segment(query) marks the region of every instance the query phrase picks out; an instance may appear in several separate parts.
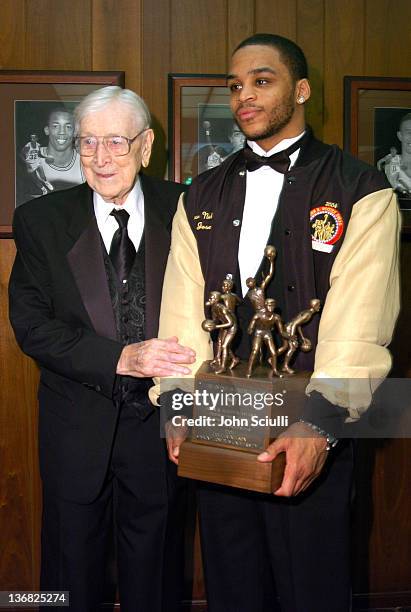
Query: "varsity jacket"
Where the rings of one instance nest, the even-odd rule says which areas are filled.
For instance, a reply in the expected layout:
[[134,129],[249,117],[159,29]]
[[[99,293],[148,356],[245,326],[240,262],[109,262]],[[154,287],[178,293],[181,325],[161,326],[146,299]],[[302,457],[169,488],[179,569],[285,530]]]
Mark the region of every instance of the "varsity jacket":
[[[332,404],[347,409],[351,419],[357,419],[370,403],[373,385],[370,381],[385,377],[391,366],[391,357],[386,347],[390,341],[399,308],[398,251],[400,222],[396,198],[383,173],[345,153],[335,145],[327,145],[315,139],[309,128],[302,141],[296,164],[285,174],[276,214],[273,219],[269,241],[277,248],[276,273],[271,290],[281,305],[283,318],[287,320],[308,307],[311,298],[320,298],[322,305],[321,318],[317,316],[304,329],[315,348],[311,353],[299,353],[297,367],[314,371],[307,392],[318,391]],[[173,224],[172,244],[165,278],[160,323],[160,336],[177,335],[182,343],[191,346],[197,351],[198,364],[213,354],[209,339],[200,327],[205,317],[204,304],[210,290],[219,290],[223,279],[229,274],[237,281],[235,291],[241,293],[237,256],[246,188],[247,175],[243,153],[239,152],[229,158],[220,166],[198,176],[193,182],[186,200],[181,199]],[[362,379],[361,392],[352,394],[348,385],[330,385],[326,380]],[[261,255],[266,244],[261,244]]]

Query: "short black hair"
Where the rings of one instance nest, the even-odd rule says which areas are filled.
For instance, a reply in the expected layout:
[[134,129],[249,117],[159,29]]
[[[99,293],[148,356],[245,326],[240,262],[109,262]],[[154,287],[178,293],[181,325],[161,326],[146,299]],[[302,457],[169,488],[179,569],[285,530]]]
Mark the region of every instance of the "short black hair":
[[240,49],[247,46],[258,45],[270,46],[278,50],[281,60],[287,67],[294,82],[304,78],[308,78],[308,68],[306,58],[301,48],[290,39],[274,34],[260,33],[256,33],[241,42],[234,50],[233,54]]
[[46,125],[48,125],[52,116],[53,115],[59,113],[66,113],[73,117],[73,124],[74,126],[74,121],[73,110],[70,109],[65,106],[64,103],[59,103],[61,104],[56,104],[48,113]]

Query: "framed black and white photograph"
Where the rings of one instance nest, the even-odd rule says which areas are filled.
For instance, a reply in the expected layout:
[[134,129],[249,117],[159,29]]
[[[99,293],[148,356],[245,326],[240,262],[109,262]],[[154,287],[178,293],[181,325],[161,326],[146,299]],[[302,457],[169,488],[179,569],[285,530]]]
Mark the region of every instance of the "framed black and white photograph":
[[398,195],[404,209],[411,209],[411,108],[375,108],[374,138],[376,143],[374,159],[375,164],[379,170],[384,171],[391,185]]
[[11,236],[11,226],[14,208],[24,203],[51,192],[71,187],[84,181],[79,157],[73,145],[74,125],[74,109],[81,99],[95,89],[108,85],[117,85],[124,86],[124,72],[78,72],[0,71],[0,106],[2,110],[2,117],[0,121],[0,152],[3,169],[0,179],[2,194],[2,202],[0,206],[0,236]]
[[411,78],[356,77],[344,77],[344,147],[358,158],[374,166],[385,175],[397,194],[400,207],[403,212],[404,226],[409,231],[411,224]]
[[237,124],[233,119],[229,106],[222,104],[207,104],[199,103],[197,123],[198,127],[198,150],[196,156],[196,163],[192,169],[192,173],[199,174],[221,164],[228,156],[236,152],[243,147],[246,139],[243,133]]
[[49,101],[26,101],[16,100],[14,113],[15,127],[14,139],[16,148],[15,153],[15,184],[16,206],[47,193],[71,187],[81,183],[85,180],[81,168],[80,157],[74,147],[73,137],[74,133],[74,109],[80,100],[63,102]]
[[245,137],[233,119],[229,103],[229,91],[227,87],[225,75],[195,75],[169,74],[169,126],[170,160],[170,178],[183,183],[190,184],[193,178],[203,172],[221,164],[227,157],[244,146],[245,142]]

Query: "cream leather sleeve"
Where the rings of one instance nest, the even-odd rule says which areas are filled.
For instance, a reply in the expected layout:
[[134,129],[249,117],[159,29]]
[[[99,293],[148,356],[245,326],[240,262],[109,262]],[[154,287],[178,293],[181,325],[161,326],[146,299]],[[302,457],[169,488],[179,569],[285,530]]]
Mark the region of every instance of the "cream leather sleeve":
[[348,409],[351,420],[357,420],[370,404],[373,392],[391,368],[391,355],[386,347],[390,342],[399,309],[399,242],[400,216],[395,195],[391,189],[386,189],[365,196],[354,205],[343,244],[334,262],[330,276],[330,288],[323,308],[315,357],[314,371],[306,392],[316,390],[332,403]]
[[[202,330],[201,324],[204,319],[204,280],[200,264],[196,240],[187,219],[182,194],[180,198],[173,222],[171,245],[165,276],[163,288],[159,328],[159,338],[165,338],[176,335],[181,345],[192,347],[196,352],[196,362],[190,366],[192,374],[187,377],[187,384],[183,387],[188,390],[195,373],[205,359],[213,359],[213,349],[209,334]],[[157,404],[157,400],[160,393],[160,379],[154,379],[155,386],[150,389],[149,395],[152,403]]]

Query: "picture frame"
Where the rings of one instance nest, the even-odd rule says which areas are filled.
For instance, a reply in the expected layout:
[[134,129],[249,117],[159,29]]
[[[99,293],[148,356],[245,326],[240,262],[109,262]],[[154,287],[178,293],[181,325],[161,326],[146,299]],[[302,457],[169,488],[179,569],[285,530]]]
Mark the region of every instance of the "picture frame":
[[229,102],[229,91],[226,84],[226,75],[220,74],[184,74],[170,73],[168,77],[169,97],[169,173],[171,179],[187,184],[191,183],[192,179],[200,173],[221,163],[225,158],[244,146],[245,138],[233,119]]
[[[98,88],[110,85],[124,86],[125,79],[123,71],[50,71],[0,70],[0,107],[2,111],[2,117],[0,121],[0,157],[2,161],[2,173],[0,179],[2,198],[0,209],[0,237],[7,238],[12,237],[12,220],[15,207],[26,201],[55,190],[66,188],[83,180],[80,167],[72,141],[73,128],[72,121],[72,112],[75,106],[82,98]],[[54,144],[56,152],[51,154],[52,146],[52,130],[49,121],[56,123]],[[69,156],[70,160],[65,166],[61,160]]]
[[411,78],[352,76],[344,76],[344,149],[360,159],[376,167],[384,173],[397,194],[403,218],[403,230],[407,233],[411,233]]

